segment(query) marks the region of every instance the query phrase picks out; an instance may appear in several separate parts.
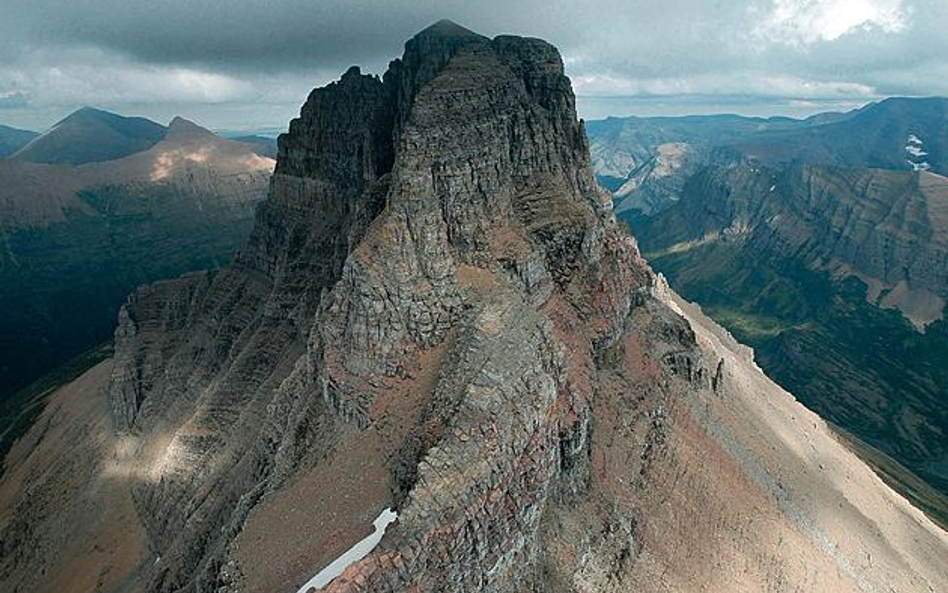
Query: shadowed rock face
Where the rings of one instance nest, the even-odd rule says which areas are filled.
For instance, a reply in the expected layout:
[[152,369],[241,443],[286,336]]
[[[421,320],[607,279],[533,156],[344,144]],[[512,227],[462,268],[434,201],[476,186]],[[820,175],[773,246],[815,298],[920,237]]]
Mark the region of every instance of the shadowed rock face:
[[[280,142],[279,165],[248,246],[228,269],[153,285],[131,296],[121,315],[110,382],[96,391],[102,410],[109,409],[122,447],[108,453],[129,490],[150,550],[135,568],[108,573],[128,591],[293,591],[365,535],[378,511],[391,506],[400,513],[376,550],[329,584],[325,591],[650,591],[715,589],[788,591],[799,582],[808,590],[858,591],[863,581],[915,588],[944,583],[936,568],[946,549],[946,536],[887,489],[827,435],[824,426],[755,371],[748,353],[713,325],[697,334],[616,223],[592,175],[584,132],[558,52],[544,41],[504,36],[490,40],[443,21],[417,35],[381,80],[350,69],[339,82],[314,91]],[[17,498],[17,515],[3,526],[18,551],[45,538],[44,504],[59,485],[54,479],[27,478],[33,498]],[[846,526],[859,525],[874,511],[918,538],[907,560],[900,555],[903,532],[876,534],[854,543],[819,513],[861,489],[865,498],[839,512]],[[46,582],[35,569],[64,567],[62,556],[36,545],[2,563],[0,581],[41,590]],[[788,422],[796,413],[813,429],[813,450],[825,451],[846,484],[800,476],[820,464]],[[860,545],[871,547],[872,567],[863,562]],[[14,475],[29,474],[27,461],[14,465]]]

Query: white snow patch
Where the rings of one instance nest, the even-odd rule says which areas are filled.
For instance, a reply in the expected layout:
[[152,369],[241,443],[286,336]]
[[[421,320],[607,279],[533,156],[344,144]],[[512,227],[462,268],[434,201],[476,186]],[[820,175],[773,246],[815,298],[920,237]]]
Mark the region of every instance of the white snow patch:
[[380,542],[388,526],[397,519],[397,513],[386,507],[373,523],[374,529],[373,533],[358,542],[324,568],[298,590],[298,593],[305,593],[312,588],[321,589],[342,573],[352,564],[366,557]]
[[907,162],[914,171],[930,171],[931,165],[923,158],[929,154],[924,149],[924,141],[914,134],[910,134],[906,140],[905,150],[908,155]]

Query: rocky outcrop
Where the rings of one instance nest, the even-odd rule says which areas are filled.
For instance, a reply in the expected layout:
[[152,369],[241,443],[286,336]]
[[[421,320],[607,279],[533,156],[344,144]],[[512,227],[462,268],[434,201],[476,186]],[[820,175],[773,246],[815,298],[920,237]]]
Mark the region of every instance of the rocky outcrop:
[[[788,590],[803,567],[818,566],[813,589],[857,591],[861,582],[893,582],[916,590],[944,584],[936,568],[946,549],[946,536],[875,481],[865,466],[853,465],[860,485],[872,483],[872,503],[897,505],[884,513],[923,542],[909,560],[912,572],[891,576],[901,543],[883,535],[871,539],[873,566],[867,569],[849,540],[837,549],[812,505],[776,506],[774,498],[796,504],[803,483],[780,474],[792,458],[759,412],[727,411],[744,380],[728,369],[752,365],[747,357],[715,351],[668,303],[631,238],[622,233],[591,173],[587,141],[559,55],[544,41],[506,36],[488,39],[444,21],[418,34],[381,80],[350,69],[339,82],[313,92],[280,144],[279,166],[248,246],[228,269],[143,288],[123,308],[108,396],[113,420],[134,468],[128,483],[151,553],[130,576],[130,589],[152,591],[293,591],[357,540],[382,508],[392,506],[399,514],[376,549],[326,586],[325,591],[398,591],[699,590],[725,558],[743,578],[738,590]],[[38,584],[34,561],[5,565],[4,582]],[[779,526],[760,550],[754,520],[765,517]],[[843,450],[820,433],[830,456],[851,464]],[[845,494],[822,483],[834,505]],[[682,515],[662,505],[665,498],[681,503]],[[20,516],[41,516],[24,500]],[[794,557],[776,542],[792,537]],[[791,398],[780,393],[779,405],[796,411]],[[734,500],[752,500],[744,513]],[[708,547],[721,534],[729,543]]]
[[[521,417],[495,437],[501,452],[514,453],[503,468],[483,467],[493,477],[549,482],[555,470],[559,423],[553,401],[565,397],[562,354],[555,347],[544,355],[527,345],[549,349],[553,328],[534,311],[569,290],[574,302],[600,321],[589,339],[604,346],[618,337],[633,289],[648,282],[643,262],[630,267],[631,245],[608,220],[606,205],[585,166],[587,145],[557,52],[545,42],[507,37],[489,40],[445,23],[419,34],[382,80],[350,70],[339,82],[314,92],[281,143],[270,199],[260,211],[256,229],[236,265],[210,280],[200,276],[157,286],[133,297],[121,315],[111,401],[118,426],[141,436],[143,452],[157,439],[171,439],[157,461],[162,479],[135,492],[140,505],[149,533],[165,552],[152,582],[157,589],[181,587],[200,568],[211,578],[224,559],[223,548],[207,547],[207,534],[240,527],[250,506],[234,505],[241,497],[259,496],[319,457],[319,415],[333,409],[339,420],[362,429],[379,422],[378,401],[392,397],[379,383],[408,381],[416,357],[447,342],[473,343],[471,361],[449,349],[451,388],[435,389],[421,415],[436,433],[471,404],[462,396],[484,372],[485,358],[498,357],[499,374],[477,390],[510,389],[494,395],[490,418],[504,404]],[[397,497],[415,500],[428,470],[419,464],[439,441],[408,426],[387,466],[400,477],[392,487]],[[477,424],[466,427],[472,454],[481,440]],[[535,467],[530,457],[542,449],[546,462]],[[522,432],[539,416],[545,417],[544,426]],[[419,522],[433,510],[418,502]],[[541,472],[542,476],[516,478],[514,472]],[[513,347],[523,348],[522,359],[509,356]],[[518,400],[543,396],[532,406]],[[529,509],[512,509],[515,518]]]

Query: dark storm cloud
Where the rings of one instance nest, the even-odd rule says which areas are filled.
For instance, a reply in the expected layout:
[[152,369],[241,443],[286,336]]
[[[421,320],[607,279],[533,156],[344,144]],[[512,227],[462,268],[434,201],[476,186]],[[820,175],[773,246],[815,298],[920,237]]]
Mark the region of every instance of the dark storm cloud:
[[90,46],[112,50],[150,63],[199,65],[235,69],[277,68],[288,69],[335,63],[378,62],[397,55],[404,40],[427,25],[448,15],[459,21],[499,31],[511,19],[514,29],[523,28],[534,9],[541,22],[550,9],[539,2],[522,4],[494,2],[427,1],[293,0],[173,0],[141,2],[136,0],[79,0],[71,3],[54,0],[15,1],[17,6],[6,12],[11,35],[25,37],[35,44]]
[[855,104],[885,94],[948,94],[948,3],[943,0],[577,0],[386,0],[374,2],[351,0],[5,0],[0,29],[0,96],[29,95],[31,107],[21,113],[39,120],[82,103],[94,103],[118,109],[140,106],[151,114],[190,107],[248,120],[287,117],[312,86],[327,82],[352,63],[380,73],[412,34],[440,18],[449,18],[484,34],[515,33],[546,38],[560,48],[586,114],[601,115],[593,105],[621,114],[621,97],[629,108],[657,98],[671,105],[699,106],[686,98],[712,98],[706,104],[728,106],[736,98],[745,103],[792,104],[804,111],[818,108],[816,103]]

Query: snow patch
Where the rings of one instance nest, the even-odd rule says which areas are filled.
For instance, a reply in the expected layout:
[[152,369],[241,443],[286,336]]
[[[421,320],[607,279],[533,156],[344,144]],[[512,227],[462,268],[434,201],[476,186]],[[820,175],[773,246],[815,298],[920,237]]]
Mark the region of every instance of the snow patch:
[[306,593],[311,589],[320,589],[328,584],[334,579],[343,573],[350,565],[363,559],[376,547],[381,540],[388,526],[397,519],[397,513],[386,507],[373,523],[374,529],[373,533],[358,542],[320,571],[299,589],[297,593]]
[[924,149],[924,145],[923,140],[914,134],[910,134],[906,140],[905,150],[908,156],[907,162],[913,171],[927,171],[931,169],[931,165],[923,158],[929,154]]

